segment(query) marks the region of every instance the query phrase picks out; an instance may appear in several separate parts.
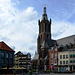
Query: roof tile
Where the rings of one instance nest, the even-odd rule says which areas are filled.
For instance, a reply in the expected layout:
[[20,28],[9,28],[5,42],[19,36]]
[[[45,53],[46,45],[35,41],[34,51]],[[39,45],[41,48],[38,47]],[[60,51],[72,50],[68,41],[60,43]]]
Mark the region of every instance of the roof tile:
[[16,52],[14,50],[10,48],[7,44],[2,41],[1,43],[0,41],[0,49],[8,51],[11,51]]

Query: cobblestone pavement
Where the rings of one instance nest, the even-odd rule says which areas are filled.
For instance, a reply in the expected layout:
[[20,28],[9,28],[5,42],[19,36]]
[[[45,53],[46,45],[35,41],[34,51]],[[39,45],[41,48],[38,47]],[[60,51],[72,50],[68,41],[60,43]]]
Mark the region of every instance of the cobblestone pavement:
[[75,73],[51,73],[49,74],[37,74],[40,75],[75,75]]

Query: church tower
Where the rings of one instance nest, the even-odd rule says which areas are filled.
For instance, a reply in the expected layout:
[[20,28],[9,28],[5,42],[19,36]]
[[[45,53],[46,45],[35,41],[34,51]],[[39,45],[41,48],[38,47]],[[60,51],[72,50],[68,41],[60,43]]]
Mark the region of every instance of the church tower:
[[39,29],[39,33],[37,41],[37,49],[38,55],[41,49],[41,47],[45,39],[50,39],[51,41],[51,18],[49,22],[46,12],[46,6],[44,4],[44,11],[42,16],[42,20],[40,21],[41,20],[38,21]]
[[[57,41],[51,39],[51,18],[49,21],[48,19],[46,11],[46,7],[44,4],[44,11],[42,16],[42,20],[40,21],[39,19],[38,23],[39,27],[39,32],[37,42],[37,52],[39,56],[39,67],[41,70],[45,69],[45,66],[48,70],[49,64],[49,55],[48,50],[52,47],[55,45],[53,44]],[[45,62],[44,63],[44,61],[45,61]]]

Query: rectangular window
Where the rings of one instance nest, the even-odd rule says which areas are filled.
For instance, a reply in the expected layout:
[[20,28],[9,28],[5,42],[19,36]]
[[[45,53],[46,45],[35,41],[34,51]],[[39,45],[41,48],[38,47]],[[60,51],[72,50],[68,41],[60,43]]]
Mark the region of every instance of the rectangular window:
[[51,60],[51,64],[53,64],[53,60]]
[[72,58],[72,55],[70,55],[70,58]]
[[62,64],[62,61],[60,61],[60,64]]
[[55,56],[57,56],[57,53],[55,53]]
[[65,64],[65,61],[63,61],[63,64]]
[[11,58],[10,63],[11,64],[13,64],[13,60]]
[[54,64],[57,64],[57,60],[54,60]]
[[6,63],[5,62],[3,58],[2,60],[2,64]]
[[62,59],[62,55],[60,55],[60,59]]
[[53,52],[51,55],[51,58],[53,58]]
[[55,51],[57,51],[57,48],[55,48]]
[[68,57],[68,55],[66,55],[66,60]]
[[6,53],[6,58],[8,58],[8,53]]
[[10,58],[13,58],[13,54],[10,54]]
[[63,55],[63,59],[65,59],[65,55]]
[[72,63],[72,60],[70,60],[70,63]]
[[66,64],[68,64],[68,61],[66,61]]
[[4,53],[1,53],[1,57],[4,58]]
[[75,58],[75,54],[73,54],[73,58]]

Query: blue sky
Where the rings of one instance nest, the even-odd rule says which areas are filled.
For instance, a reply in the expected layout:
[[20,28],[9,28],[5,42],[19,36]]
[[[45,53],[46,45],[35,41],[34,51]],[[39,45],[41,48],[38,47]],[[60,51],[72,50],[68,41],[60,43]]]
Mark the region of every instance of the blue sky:
[[52,32],[52,39],[59,39],[67,36],[74,35],[75,33],[75,0],[0,0],[0,41],[3,41],[7,43],[10,47],[15,48],[15,51],[18,52],[19,50],[25,53],[29,53],[28,52],[32,54],[33,55],[34,55],[36,50],[37,50],[37,44],[38,30],[39,32],[38,27],[38,22],[39,18],[41,21],[42,17],[44,4],[46,4],[46,6],[48,18],[50,20],[51,17],[52,21],[52,26],[51,24]]

